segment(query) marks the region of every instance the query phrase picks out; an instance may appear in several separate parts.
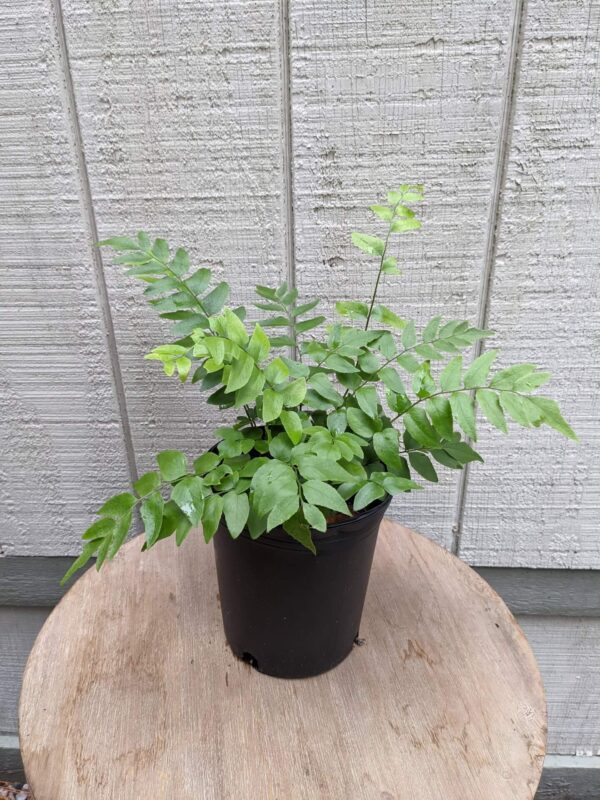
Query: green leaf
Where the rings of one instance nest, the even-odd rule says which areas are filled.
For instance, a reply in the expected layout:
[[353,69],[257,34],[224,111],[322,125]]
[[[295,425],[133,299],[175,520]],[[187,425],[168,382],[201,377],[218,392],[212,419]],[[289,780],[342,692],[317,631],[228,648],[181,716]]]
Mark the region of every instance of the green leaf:
[[112,559],[120,548],[126,538],[132,523],[132,513],[130,512],[114,520],[114,530],[111,539],[110,546],[108,550],[108,555],[109,559]]
[[451,360],[442,372],[440,376],[440,386],[442,390],[446,392],[456,390],[461,388],[462,365],[462,356],[457,356]]
[[268,532],[274,528],[284,523],[296,514],[300,505],[300,501],[296,487],[296,495],[287,495],[281,498],[280,502],[278,502],[268,515],[266,528]]
[[311,479],[306,481],[302,486],[302,491],[307,502],[315,506],[321,506],[350,516],[351,513],[345,501],[334,487],[320,480]]
[[568,438],[578,442],[577,435],[563,417],[555,400],[542,396],[535,396],[530,398],[531,402],[542,412],[542,422],[553,428]]
[[373,447],[377,455],[386,466],[394,471],[402,471],[404,467],[404,463],[399,453],[399,435],[397,430],[393,428],[387,428],[380,432],[373,435]]
[[529,376],[537,370],[534,364],[521,364],[506,368],[496,373],[489,384],[490,388],[514,390],[518,382],[524,378]]
[[283,396],[270,388],[267,388],[264,392],[263,397],[262,418],[265,423],[270,422],[278,418],[283,408]]
[[316,556],[316,549],[311,534],[309,526],[296,515],[285,522],[283,526],[285,531],[293,538],[309,550]]
[[185,517],[181,517],[178,521],[175,528],[175,536],[177,548],[181,546],[186,538],[192,526],[191,522]]
[[103,504],[97,513],[102,516],[117,517],[127,514],[136,503],[136,499],[134,495],[128,492],[124,492],[116,495],[111,498]]
[[485,385],[491,365],[498,355],[498,350],[489,350],[474,360],[465,373],[463,380],[465,388],[477,388]]
[[182,248],[178,248],[174,257],[170,264],[170,268],[179,278],[189,270],[189,256],[186,250]]
[[260,296],[264,298],[272,301],[276,301],[277,297],[276,290],[266,286],[257,285],[255,288],[256,293]]
[[204,538],[207,543],[212,539],[216,532],[223,512],[224,501],[222,496],[216,494],[212,494],[205,498],[202,514],[202,520],[203,534]]
[[291,459],[292,445],[291,441],[286,432],[282,432],[273,437],[269,443],[269,452],[272,457],[288,463]]
[[417,371],[421,366],[419,362],[413,355],[409,353],[405,353],[396,359],[397,363],[405,370],[411,374]]
[[232,490],[223,496],[223,507],[226,524],[230,534],[234,539],[238,537],[244,528],[248,519],[250,508],[247,494],[237,494]]
[[98,520],[97,520],[86,530],[82,536],[82,540],[91,540],[108,536],[112,536],[113,531],[117,520],[111,517],[104,517]]
[[347,420],[350,427],[356,434],[365,438],[370,439],[374,433],[381,429],[382,425],[380,421],[372,419],[359,409],[351,407],[347,409]]
[[206,314],[210,316],[218,313],[224,307],[229,295],[229,286],[226,282],[221,282],[208,294],[202,299],[202,307]]
[[228,393],[234,392],[243,387],[247,384],[251,377],[255,368],[253,359],[244,351],[240,351],[239,355],[232,365],[230,370],[229,377],[225,390]]
[[316,298],[292,309],[291,314],[292,318],[296,318],[303,315],[307,313],[316,307],[320,302],[320,298]]
[[453,415],[461,429],[475,442],[477,438],[473,398],[467,392],[456,392],[450,395],[449,399]]
[[405,427],[408,432],[418,444],[427,447],[434,447],[439,446],[439,437],[429,420],[425,411],[418,406],[414,406],[403,416],[403,420]]
[[201,294],[209,285],[212,275],[212,270],[205,268],[200,268],[193,273],[190,277],[185,280],[185,283],[192,292],[197,295]]
[[353,503],[353,507],[355,511],[359,511],[368,506],[376,500],[385,496],[386,491],[382,485],[369,481],[359,490],[355,496]]
[[317,327],[323,323],[327,319],[323,316],[317,316],[303,321],[296,324],[295,328],[298,333],[305,333]]
[[159,487],[161,482],[160,477],[156,471],[149,471],[142,475],[133,485],[135,490],[139,496],[147,495]]
[[197,476],[187,476],[173,487],[171,495],[171,500],[176,503],[181,510],[190,521],[192,525],[197,525],[200,521],[203,508],[203,482],[201,478]]
[[239,407],[245,404],[254,402],[262,391],[264,386],[265,380],[264,375],[259,369],[254,368],[246,385],[237,390],[235,396],[235,405]]
[[257,364],[266,358],[270,350],[270,344],[269,339],[264,331],[259,324],[256,324],[247,348],[249,354]]
[[289,375],[289,368],[280,357],[276,357],[264,370],[264,374],[267,381],[272,385],[276,385],[286,380]]
[[441,437],[448,438],[452,436],[453,430],[453,420],[451,406],[448,398],[440,396],[430,397],[426,402],[426,410],[436,431]]
[[325,517],[319,508],[307,503],[303,503],[302,508],[305,519],[312,528],[322,532],[327,531],[327,522]]
[[87,543],[84,547],[80,555],[71,565],[59,583],[63,585],[81,568],[82,568],[104,542],[104,539],[98,538]]
[[116,250],[134,250],[136,251],[140,249],[140,244],[129,237],[118,236],[110,238],[97,242],[98,246],[109,246]]
[[327,418],[327,427],[331,433],[337,434],[341,434],[347,429],[347,423],[346,412],[342,410],[342,411],[330,413]]
[[371,386],[363,386],[357,390],[355,396],[359,406],[365,414],[374,419],[378,418],[378,396],[375,387]]
[[441,318],[440,316],[436,316],[429,321],[424,330],[422,336],[423,342],[428,343],[434,340],[437,336]]
[[397,265],[397,260],[394,256],[389,256],[384,259],[382,263],[382,272],[387,275],[400,275],[401,272]]
[[148,548],[157,541],[161,526],[163,515],[164,501],[162,496],[157,490],[151,494],[142,503],[140,509],[140,514],[144,523],[145,533],[145,538]]
[[406,325],[403,331],[402,336],[402,344],[405,349],[409,349],[415,346],[417,340],[416,335],[415,326],[414,322],[410,321]]
[[289,383],[282,389],[280,393],[283,400],[283,405],[288,407],[299,406],[305,398],[307,390],[306,381],[304,378],[297,378]]
[[407,323],[402,319],[390,309],[380,304],[374,307],[372,317],[376,321],[380,322],[384,325],[393,327],[402,331]]
[[157,238],[154,243],[152,249],[152,253],[156,259],[162,262],[167,262],[169,255],[169,249],[168,244],[165,239]]
[[532,424],[523,399],[518,395],[503,391],[499,396],[499,401],[504,412],[510,416],[515,422],[524,427],[528,427]]
[[428,456],[420,452],[411,451],[409,454],[409,461],[414,470],[424,478],[431,482],[438,482],[438,477],[435,469]]
[[384,478],[382,484],[386,491],[390,494],[395,494],[408,491],[424,489],[423,487],[417,483],[409,479],[402,477],[389,475]]
[[192,364],[191,360],[187,357],[183,356],[177,359],[175,363],[176,365],[179,378],[182,383],[185,382],[189,374]]
[[194,472],[198,475],[204,475],[214,469],[221,461],[221,456],[211,452],[207,452],[199,457],[193,462]]
[[353,232],[351,238],[354,245],[368,254],[382,256],[385,250],[385,242],[378,237],[356,232]]
[[283,427],[292,443],[295,445],[299,444],[303,437],[303,428],[301,420],[298,414],[293,411],[285,410],[281,412],[280,417]]
[[476,393],[476,400],[484,415],[491,424],[505,433],[507,432],[507,427],[505,419],[497,394],[493,390],[485,389],[478,389]]
[[325,367],[339,373],[357,373],[359,370],[349,361],[345,358],[337,354],[333,353],[328,356],[324,363]]
[[317,372],[310,376],[308,380],[309,385],[315,389],[320,396],[329,401],[335,408],[341,405],[343,401],[342,395],[336,390],[326,374]]
[[305,480],[319,480],[334,483],[341,483],[353,480],[353,476],[337,462],[329,458],[319,456],[312,454],[300,455],[296,460],[299,472]]
[[461,464],[465,464],[474,461],[484,462],[483,461],[482,457],[465,442],[458,442],[454,443],[445,443],[443,449],[453,458]]
[[386,206],[378,205],[371,205],[369,208],[373,213],[381,219],[385,221],[389,221],[393,218],[394,214],[392,209]]
[[252,479],[251,486],[253,493],[253,505],[259,516],[267,516],[277,503],[285,497],[293,497],[298,495],[298,489],[296,475],[293,469],[288,465],[275,459],[271,459],[256,471]]
[[173,481],[183,476],[187,471],[187,457],[183,452],[174,450],[166,450],[157,454],[156,458],[162,478],[166,481]]
[[421,228],[422,224],[420,221],[414,218],[401,218],[394,221],[391,226],[391,231],[394,233],[401,233]]

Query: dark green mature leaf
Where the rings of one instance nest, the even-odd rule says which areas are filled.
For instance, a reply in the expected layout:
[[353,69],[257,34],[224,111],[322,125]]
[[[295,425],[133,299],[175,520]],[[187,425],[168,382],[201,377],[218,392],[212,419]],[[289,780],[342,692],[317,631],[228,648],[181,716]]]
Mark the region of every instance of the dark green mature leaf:
[[453,430],[453,421],[451,405],[447,397],[437,395],[429,398],[425,404],[426,410],[437,433],[442,437],[448,438],[452,436]]
[[161,526],[163,515],[164,501],[162,496],[157,490],[146,498],[142,503],[140,509],[140,514],[144,524],[146,545],[150,547],[157,541]]
[[193,462],[194,472],[198,475],[204,475],[214,469],[221,461],[221,456],[212,452],[207,452],[199,457]]
[[302,491],[307,502],[315,506],[321,506],[348,515],[351,513],[345,501],[334,487],[320,480],[307,480],[302,486]]
[[283,523],[284,529],[289,535],[300,543],[316,556],[316,550],[308,524],[296,515]]
[[202,299],[202,306],[206,314],[210,316],[214,315],[221,311],[227,300],[229,295],[229,286],[226,282],[221,282],[207,295]]
[[347,409],[347,420],[350,427],[356,434],[365,438],[370,439],[373,434],[382,429],[382,424],[380,420],[374,420],[366,414],[360,409],[351,407]]
[[224,502],[222,496],[216,494],[212,494],[205,498],[202,514],[202,523],[204,539],[208,543],[216,533],[223,511]]
[[302,422],[298,414],[293,411],[285,410],[281,412],[280,419],[289,438],[294,445],[299,444],[303,437],[303,429]]
[[436,447],[439,443],[439,437],[434,428],[431,424],[425,411],[418,406],[414,406],[403,416],[403,421],[406,429],[418,444],[428,447]]
[[435,468],[426,454],[420,452],[412,451],[409,454],[409,461],[414,470],[424,478],[431,482],[438,482],[438,477]]
[[296,460],[299,472],[305,480],[320,480],[332,483],[341,483],[353,480],[353,476],[343,467],[334,460],[312,454],[297,456]]
[[325,517],[319,508],[308,503],[302,503],[302,510],[307,523],[313,528],[324,533],[327,529],[327,522]]
[[114,530],[110,539],[110,543],[107,555],[111,560],[120,548],[126,538],[132,523],[132,511],[114,520]]
[[317,372],[310,376],[308,380],[309,385],[316,390],[319,395],[330,402],[335,407],[341,405],[343,400],[342,396],[334,387],[328,376],[324,373]]
[[230,491],[223,496],[223,507],[225,519],[229,533],[233,538],[237,538],[244,528],[248,519],[250,508],[247,494],[238,494],[234,491]]
[[380,432],[375,433],[373,437],[373,446],[377,455],[384,464],[394,472],[399,472],[403,471],[405,463],[399,453],[399,435],[397,430],[393,428],[387,428]]
[[424,489],[423,487],[417,483],[409,479],[402,477],[389,475],[384,478],[382,484],[386,491],[390,494],[395,494],[408,491]]
[[445,443],[443,449],[453,458],[461,464],[469,463],[472,461],[484,462],[480,455],[465,442],[457,442],[455,443]]
[[112,535],[116,523],[116,519],[109,517],[104,517],[97,520],[86,530],[82,536],[82,540],[92,540]]
[[129,512],[136,502],[135,496],[128,492],[115,495],[103,504],[97,513],[102,516],[115,517],[119,517]]
[[274,528],[284,523],[296,514],[300,505],[300,498],[296,487],[296,495],[285,495],[268,514],[266,529],[270,532]]
[[82,552],[78,558],[73,562],[59,583],[63,585],[80,569],[85,565],[103,543],[106,540],[99,538],[88,542],[83,548]]
[[183,452],[174,450],[166,450],[157,454],[156,458],[162,478],[166,481],[173,481],[183,476],[187,471],[187,457]]
[[201,478],[197,476],[187,476],[173,487],[171,495],[171,500],[176,503],[181,510],[190,521],[192,525],[197,525],[200,521],[203,508],[203,482]]

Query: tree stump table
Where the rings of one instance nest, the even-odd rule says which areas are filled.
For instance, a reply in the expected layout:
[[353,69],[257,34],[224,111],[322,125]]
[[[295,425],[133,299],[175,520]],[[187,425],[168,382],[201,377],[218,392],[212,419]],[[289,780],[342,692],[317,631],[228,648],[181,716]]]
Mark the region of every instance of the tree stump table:
[[546,733],[545,699],[537,665],[523,634],[503,602],[474,571],[432,542],[388,520],[382,524],[358,644],[343,664],[317,678],[286,681],[262,675],[230,654],[222,630],[213,554],[200,535],[191,535],[179,551],[170,539],[140,554],[141,539],[131,541],[103,572],[88,571],[63,598],[39,634],[25,671],[20,710],[21,747],[27,776],[37,800],[140,800],[144,798],[197,800],[527,800],[533,797],[541,775]]

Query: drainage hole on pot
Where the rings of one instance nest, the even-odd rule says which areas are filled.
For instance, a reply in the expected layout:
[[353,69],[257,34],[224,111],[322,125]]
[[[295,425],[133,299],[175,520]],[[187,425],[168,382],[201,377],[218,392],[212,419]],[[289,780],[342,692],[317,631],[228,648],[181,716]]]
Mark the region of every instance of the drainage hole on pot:
[[247,652],[243,652],[242,656],[242,660],[248,664],[255,669],[259,669],[258,663],[255,657],[251,654]]

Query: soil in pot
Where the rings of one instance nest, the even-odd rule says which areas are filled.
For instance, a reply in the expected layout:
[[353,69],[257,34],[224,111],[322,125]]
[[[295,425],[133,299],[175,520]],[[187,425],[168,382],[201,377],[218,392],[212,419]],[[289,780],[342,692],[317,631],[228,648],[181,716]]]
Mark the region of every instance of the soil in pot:
[[245,530],[235,541],[222,524],[214,539],[221,607],[226,638],[235,655],[247,661],[259,671],[276,677],[299,678],[322,674],[338,664],[350,653],[358,633],[379,527],[390,501],[389,497],[355,516],[329,525],[325,533],[312,531],[317,551],[316,557],[279,527],[253,541]]

